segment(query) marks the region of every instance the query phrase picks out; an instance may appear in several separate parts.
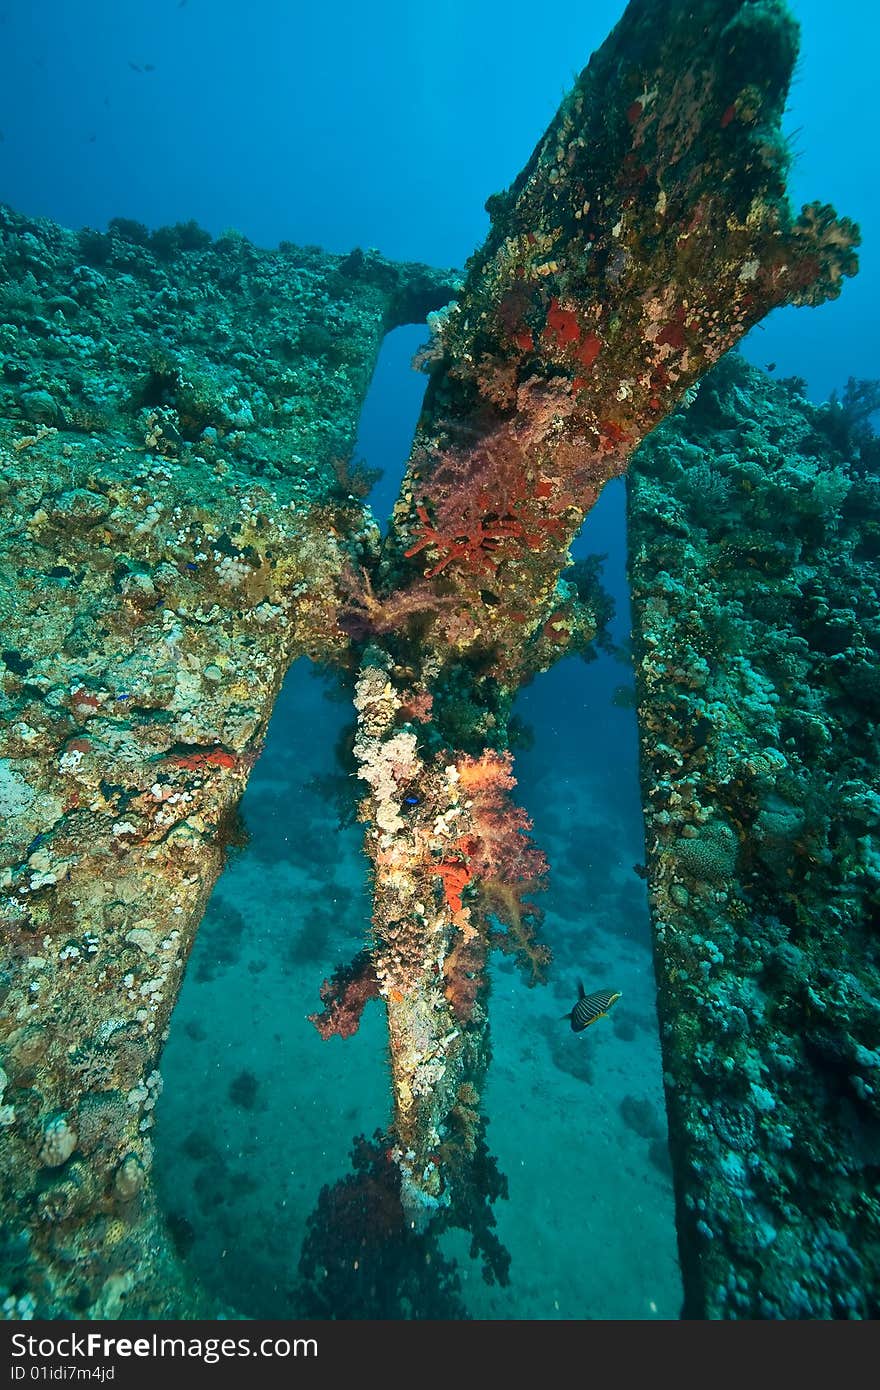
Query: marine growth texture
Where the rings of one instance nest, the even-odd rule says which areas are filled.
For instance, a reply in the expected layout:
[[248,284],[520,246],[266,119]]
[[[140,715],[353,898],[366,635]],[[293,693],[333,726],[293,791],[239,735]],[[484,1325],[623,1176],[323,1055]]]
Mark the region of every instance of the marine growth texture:
[[[569,649],[587,651],[604,613],[590,576],[568,566],[568,546],[603,485],[697,380],[770,307],[832,298],[854,268],[855,228],[818,203],[793,217],[783,191],[788,156],[778,126],[796,49],[796,27],[781,4],[634,3],[580,78],[513,188],[489,201],[493,228],[464,280],[357,252],[340,259],[286,245],[268,254],[231,235],[212,243],[189,225],[151,234],[131,222],[77,235],[3,211],[2,578],[5,725],[0,776],[3,835],[2,1196],[8,1307],[13,1316],[187,1316],[206,1308],[169,1242],[150,1189],[151,1117],[160,1082],[157,1062],[187,956],[284,670],[301,653],[337,663],[354,690],[366,850],[375,876],[370,957],[323,994],[349,1031],[370,994],[381,993],[388,1015],[394,1108],[393,1133],[361,1170],[396,1192],[412,1227],[467,1226],[492,1278],[506,1269],[488,1210],[504,1186],[486,1150],[479,1097],[489,1057],[484,958],[491,945],[512,951],[533,984],[547,968],[533,899],[546,867],[513,794],[507,720],[516,688]],[[349,464],[355,422],[383,331],[457,300],[437,317],[429,392],[385,552]]]

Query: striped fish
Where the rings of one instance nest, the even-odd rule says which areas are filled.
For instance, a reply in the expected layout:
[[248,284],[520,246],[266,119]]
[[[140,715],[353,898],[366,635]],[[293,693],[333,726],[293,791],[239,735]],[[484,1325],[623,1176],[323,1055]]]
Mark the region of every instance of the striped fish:
[[572,1031],[581,1031],[607,1015],[609,1008],[621,997],[620,992],[602,990],[593,992],[588,995],[584,991],[582,983],[578,981],[579,998],[575,1006],[571,1012],[562,1017],[570,1019]]

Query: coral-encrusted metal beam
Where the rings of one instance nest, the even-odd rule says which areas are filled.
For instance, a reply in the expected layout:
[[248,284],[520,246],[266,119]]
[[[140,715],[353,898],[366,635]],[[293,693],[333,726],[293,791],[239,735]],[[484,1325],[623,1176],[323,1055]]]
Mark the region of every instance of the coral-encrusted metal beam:
[[[363,809],[375,879],[375,959],[389,1011],[398,1147],[404,1195],[412,1211],[456,1207],[463,1172],[458,1095],[466,1082],[470,1107],[488,1054],[483,959],[496,920],[523,934],[527,955],[536,951],[522,898],[534,873],[504,861],[513,850],[506,828],[516,813],[496,785],[496,827],[478,826],[480,811],[463,780],[460,749],[505,748],[509,702],[520,683],[561,654],[584,619],[576,588],[561,579],[571,541],[604,484],[624,470],[632,450],[713,363],[770,309],[782,304],[816,304],[839,294],[843,277],[854,273],[857,230],[817,203],[793,217],[784,194],[789,155],[779,125],[797,48],[797,26],[782,4],[678,0],[660,6],[636,0],[581,76],[513,188],[489,201],[492,231],[470,263],[462,296],[436,320],[431,382],[372,602],[404,613],[407,589],[413,593],[415,614],[395,627],[373,625],[379,648],[367,653],[358,688],[360,774],[371,787]],[[495,869],[483,866],[474,840],[494,845]],[[468,1005],[455,1009],[467,951]]]

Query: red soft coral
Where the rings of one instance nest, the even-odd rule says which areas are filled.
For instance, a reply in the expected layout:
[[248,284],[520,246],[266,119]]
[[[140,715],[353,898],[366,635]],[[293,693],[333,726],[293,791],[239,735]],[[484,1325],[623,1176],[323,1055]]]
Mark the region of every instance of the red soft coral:
[[379,996],[379,984],[369,951],[363,950],[349,964],[338,967],[331,978],[323,983],[320,990],[320,996],[325,1005],[324,1011],[307,1016],[325,1041],[334,1034],[344,1038],[352,1036],[357,1030],[363,1010],[368,1000]]
[[465,560],[469,567],[485,572],[493,572],[498,565],[494,553],[500,542],[509,536],[523,535],[521,524],[513,517],[502,518],[488,514],[483,516],[468,515],[465,510],[456,518],[452,528],[456,534],[433,524],[424,505],[418,504],[417,512],[421,525],[421,538],[404,553],[408,559],[429,546],[440,555],[441,559],[424,573],[427,578],[439,573],[453,560]]
[[484,985],[484,973],[487,951],[485,942],[476,935],[467,940],[459,940],[446,959],[444,966],[445,988],[444,992],[459,1022],[467,1022],[472,1017],[474,1006]]
[[573,496],[561,479],[544,477],[530,460],[528,430],[518,434],[502,427],[470,449],[448,451],[432,469],[430,497],[424,496],[416,503],[417,524],[414,540],[404,554],[409,557],[431,549],[437,557],[425,573],[428,579],[457,561],[463,568],[481,574],[494,574],[504,559],[524,550],[544,550],[550,539],[567,536],[567,512],[576,504]]

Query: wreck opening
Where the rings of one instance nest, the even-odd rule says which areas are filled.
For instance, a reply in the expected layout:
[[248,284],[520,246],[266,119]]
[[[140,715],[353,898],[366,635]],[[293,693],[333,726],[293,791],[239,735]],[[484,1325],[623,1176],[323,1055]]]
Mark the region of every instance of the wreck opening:
[[370,910],[360,830],[345,809],[346,779],[333,760],[333,748],[346,735],[347,707],[330,699],[306,659],[292,666],[277,700],[265,746],[240,804],[247,844],[232,853],[210,899],[190,957],[162,1059],[163,1095],[156,1109],[156,1187],[175,1241],[202,1284],[223,1304],[242,1314],[283,1318],[296,1314],[296,1263],[306,1223],[323,1182],[346,1170],[353,1135],[386,1125],[390,1110],[382,1008],[367,1009],[357,1036],[325,1045],[307,1018],[320,1004],[317,989],[339,960],[354,954],[366,933]]
[[[163,1096],[157,1107],[155,1185],[173,1242],[202,1287],[237,1313],[284,1318],[298,1313],[298,1255],[322,1185],[347,1172],[353,1137],[386,1128],[391,1120],[384,1008],[367,1009],[356,1036],[328,1047],[308,1019],[320,1007],[320,983],[357,951],[369,929],[369,885],[355,803],[364,787],[351,779],[351,715],[336,675],[301,658],[289,669],[275,704],[263,748],[230,827],[229,856],[201,921],[162,1055]],[[349,469],[384,530],[399,489],[427,381],[411,365],[429,330],[423,323],[397,326],[384,335],[361,412]]]
[[354,458],[365,458],[368,473],[377,475],[365,500],[371,508],[383,534],[387,531],[389,516],[398,497],[428,379],[412,367],[412,360],[430,335],[425,323],[404,325],[391,329],[383,339],[367,394],[360,415]]

